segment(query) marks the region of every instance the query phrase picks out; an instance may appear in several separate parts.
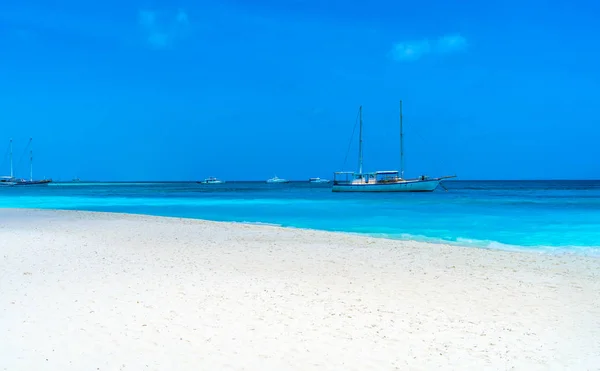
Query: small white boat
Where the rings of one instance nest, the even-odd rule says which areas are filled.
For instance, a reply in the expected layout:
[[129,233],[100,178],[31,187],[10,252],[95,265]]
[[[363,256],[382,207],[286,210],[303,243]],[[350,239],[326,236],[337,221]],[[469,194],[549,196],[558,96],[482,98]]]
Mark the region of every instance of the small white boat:
[[202,181],[197,183],[206,184],[222,184],[226,182],[215,177],[209,177],[205,179]]
[[12,186],[16,184],[16,179],[11,176],[2,176],[4,177],[0,177],[0,187],[5,186]]
[[266,183],[289,183],[289,180],[280,178],[275,175],[273,178],[267,180]]
[[318,177],[314,178],[309,178],[309,183],[329,183],[330,181],[331,180],[323,179],[322,179]]
[[454,176],[448,176],[433,178],[428,177],[424,175],[414,179],[404,179],[403,127],[402,120],[402,101],[400,101],[400,160],[401,170],[379,171],[368,173],[363,173],[363,150],[362,152],[363,134],[362,105],[359,109],[360,123],[359,146],[359,163],[358,172],[335,172],[332,192],[432,192],[438,187],[443,179],[456,177]]

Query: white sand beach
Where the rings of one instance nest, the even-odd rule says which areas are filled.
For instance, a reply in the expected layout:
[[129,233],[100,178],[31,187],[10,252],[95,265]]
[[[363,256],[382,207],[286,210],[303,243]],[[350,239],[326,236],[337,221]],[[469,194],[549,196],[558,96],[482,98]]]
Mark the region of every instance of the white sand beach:
[[381,239],[344,234],[273,227],[142,216],[86,212],[0,209],[0,370],[438,370],[600,370],[600,259],[579,256],[508,252]]

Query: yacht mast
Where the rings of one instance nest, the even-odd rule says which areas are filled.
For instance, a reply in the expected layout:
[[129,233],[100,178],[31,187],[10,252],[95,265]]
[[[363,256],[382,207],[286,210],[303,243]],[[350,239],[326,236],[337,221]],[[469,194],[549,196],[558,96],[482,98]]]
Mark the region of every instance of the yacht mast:
[[13,140],[11,137],[10,142],[10,177],[13,178]]
[[363,129],[362,108],[362,104],[359,109],[360,121],[359,142],[359,174],[362,174],[363,170],[363,154],[362,145],[363,139],[362,135]]
[[400,176],[403,180],[404,176],[404,163],[403,142],[403,125],[402,104],[402,100],[400,100],[400,105],[399,103],[400,111],[399,115],[400,125],[400,163]]
[[[33,161],[32,148],[30,148],[30,181],[33,181],[33,175],[32,177],[33,171]],[[32,139],[31,137],[30,140],[30,144],[31,146]]]

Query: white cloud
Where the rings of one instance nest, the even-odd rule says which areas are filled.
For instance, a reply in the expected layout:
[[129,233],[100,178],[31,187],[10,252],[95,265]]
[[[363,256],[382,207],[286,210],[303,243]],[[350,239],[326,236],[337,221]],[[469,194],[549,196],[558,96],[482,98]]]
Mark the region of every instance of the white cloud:
[[465,38],[458,34],[449,34],[432,41],[427,39],[412,41],[401,42],[394,44],[390,53],[391,58],[397,61],[415,61],[428,54],[435,54],[452,53],[462,51],[467,48],[467,42]]
[[152,47],[158,49],[162,49],[173,45],[175,41],[183,36],[187,31],[190,25],[188,14],[183,10],[179,10],[174,16],[166,17],[159,17],[158,12],[147,10],[143,10],[138,13],[138,22],[143,31],[147,43]]
[[396,43],[393,47],[391,52],[394,59],[400,61],[409,61],[416,60],[420,58],[425,54],[430,53],[432,49],[429,40],[422,40],[420,41],[416,41],[404,42]]
[[438,52],[442,52],[447,53],[461,51],[467,48],[467,42],[465,38],[460,35],[457,34],[447,35],[437,40],[437,46]]

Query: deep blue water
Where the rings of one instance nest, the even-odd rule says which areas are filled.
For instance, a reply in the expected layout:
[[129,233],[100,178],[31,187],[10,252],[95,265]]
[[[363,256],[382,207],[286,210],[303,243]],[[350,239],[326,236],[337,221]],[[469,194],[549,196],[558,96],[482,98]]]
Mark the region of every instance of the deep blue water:
[[304,182],[285,184],[268,184],[261,182],[230,182],[220,185],[202,185],[194,183],[59,183],[44,187],[12,187],[0,188],[0,207],[43,208],[122,212],[228,221],[269,223],[277,225],[382,235],[394,238],[441,241],[484,247],[509,249],[514,248],[562,252],[567,251],[595,255],[600,252],[600,181],[449,181],[444,183],[448,190],[439,189],[432,193],[404,193],[360,194],[332,193],[329,185],[317,185]]

